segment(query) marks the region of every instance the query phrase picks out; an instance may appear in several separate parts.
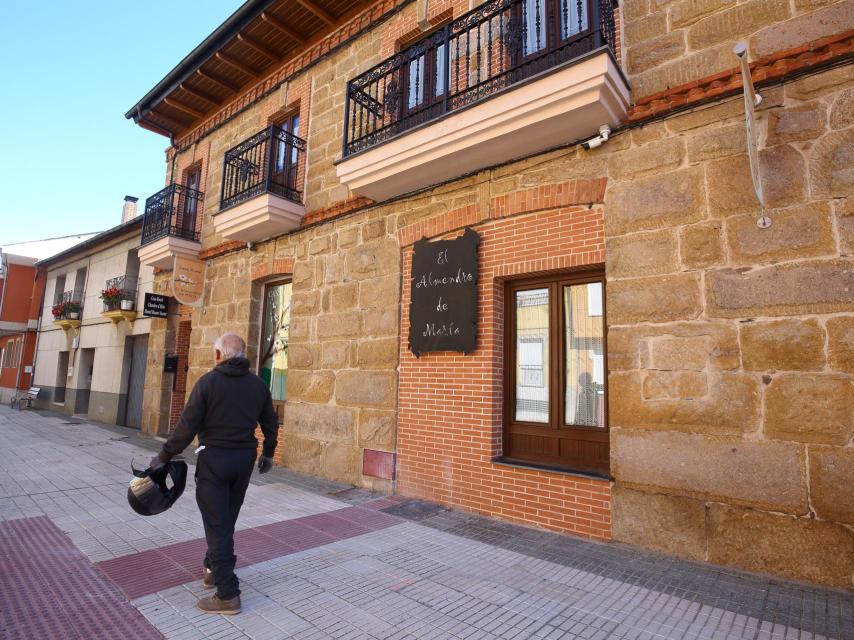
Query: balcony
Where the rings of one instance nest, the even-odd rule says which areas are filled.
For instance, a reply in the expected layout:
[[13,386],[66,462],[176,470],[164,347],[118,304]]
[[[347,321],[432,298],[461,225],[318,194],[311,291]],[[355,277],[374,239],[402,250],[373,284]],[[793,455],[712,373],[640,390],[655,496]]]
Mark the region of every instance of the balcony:
[[174,255],[184,255],[196,257],[201,247],[197,221],[201,214],[204,193],[177,183],[173,183],[146,200],[139,254],[140,264],[165,269],[171,269]]
[[258,241],[299,228],[305,213],[301,187],[304,176],[305,141],[276,126],[271,126],[227,151],[224,158],[224,163],[220,212],[213,217],[214,227],[225,239],[252,242]]
[[380,201],[490,166],[595,135],[602,124],[617,125],[625,115],[629,102],[629,86],[614,57],[615,29],[612,0],[493,0],[449,23],[442,29],[348,82],[345,109],[343,159],[337,164],[337,175],[353,192]]
[[82,293],[71,291],[67,291],[56,296],[54,302],[52,309],[52,313],[54,320],[54,324],[66,331],[70,328],[75,329],[81,325],[81,321],[83,308],[82,301]]
[[138,314],[134,309],[137,296],[137,280],[124,275],[107,280],[100,296],[103,304],[102,316],[109,319],[117,326],[122,320],[127,321],[131,328]]

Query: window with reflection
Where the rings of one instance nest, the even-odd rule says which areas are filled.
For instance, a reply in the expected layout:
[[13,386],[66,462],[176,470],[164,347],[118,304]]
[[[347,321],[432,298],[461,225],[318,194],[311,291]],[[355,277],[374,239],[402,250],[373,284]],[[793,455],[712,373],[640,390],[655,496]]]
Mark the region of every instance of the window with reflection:
[[562,45],[568,40],[584,33],[588,30],[588,0],[524,0],[519,6],[518,11],[523,31],[523,55],[527,57]]
[[514,282],[507,287],[507,319],[506,354],[504,458],[602,475],[608,472],[608,454],[604,284],[604,277],[601,270]]
[[274,406],[282,423],[286,396],[288,369],[288,343],[291,303],[291,283],[282,281],[268,284],[265,288],[261,332],[261,342],[259,352],[259,375],[270,388]]

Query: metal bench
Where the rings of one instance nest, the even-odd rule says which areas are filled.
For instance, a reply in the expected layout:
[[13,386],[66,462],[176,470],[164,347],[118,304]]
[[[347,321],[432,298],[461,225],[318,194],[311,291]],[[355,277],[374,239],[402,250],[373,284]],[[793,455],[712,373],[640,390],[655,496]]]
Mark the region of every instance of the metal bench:
[[32,387],[25,392],[19,392],[11,401],[11,408],[21,410],[25,408],[30,408],[35,400],[36,400],[40,392],[40,387]]

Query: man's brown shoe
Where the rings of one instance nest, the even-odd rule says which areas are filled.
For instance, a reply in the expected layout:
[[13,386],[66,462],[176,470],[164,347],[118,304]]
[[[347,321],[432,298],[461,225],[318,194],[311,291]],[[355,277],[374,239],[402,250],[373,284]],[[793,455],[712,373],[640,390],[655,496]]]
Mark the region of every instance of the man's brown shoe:
[[203,583],[203,587],[207,589],[216,587],[215,582],[213,574],[211,570],[207,568],[204,569]]
[[197,603],[197,608],[206,613],[230,615],[239,614],[242,610],[240,595],[225,601],[215,594],[201,599]]

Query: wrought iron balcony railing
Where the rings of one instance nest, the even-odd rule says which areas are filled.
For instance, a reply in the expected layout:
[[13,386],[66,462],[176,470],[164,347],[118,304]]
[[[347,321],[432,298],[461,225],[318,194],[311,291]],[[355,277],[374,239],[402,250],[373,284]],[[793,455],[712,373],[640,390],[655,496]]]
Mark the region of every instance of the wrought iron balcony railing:
[[227,209],[263,193],[271,193],[298,203],[302,203],[301,181],[304,175],[305,150],[306,145],[305,141],[277,126],[271,126],[225,152],[220,210]]
[[197,220],[200,215],[204,194],[199,191],[174,182],[146,200],[142,229],[141,244],[143,245],[164,237],[171,236],[196,241],[201,237],[197,227]]
[[493,0],[451,22],[441,29],[348,82],[345,106],[344,157],[377,145],[402,132],[464,107],[536,75],[605,46],[614,51],[616,40],[614,14],[615,0]]
[[52,314],[55,320],[78,319],[81,317],[83,305],[82,303],[83,293],[72,291],[67,291],[55,296],[54,304],[52,308]]
[[138,279],[128,277],[127,275],[123,275],[106,280],[105,285],[101,296],[104,312],[113,311],[122,308],[122,301],[136,302]]

